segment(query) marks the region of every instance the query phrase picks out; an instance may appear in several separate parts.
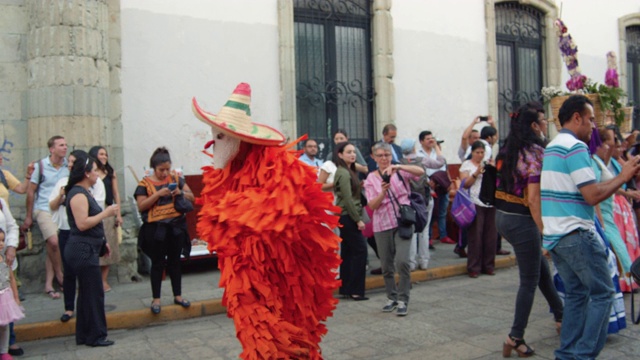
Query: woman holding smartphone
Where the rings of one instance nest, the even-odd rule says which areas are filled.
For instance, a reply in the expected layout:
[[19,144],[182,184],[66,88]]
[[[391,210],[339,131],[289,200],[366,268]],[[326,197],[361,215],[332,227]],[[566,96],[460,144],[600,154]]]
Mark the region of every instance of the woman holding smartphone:
[[153,299],[150,307],[152,314],[159,314],[161,310],[161,288],[162,276],[165,269],[170,276],[174,298],[174,303],[186,308],[190,306],[190,302],[184,299],[181,294],[181,270],[180,257],[184,250],[186,244],[190,241],[187,230],[186,217],[175,209],[174,203],[177,196],[182,196],[190,202],[194,202],[194,196],[184,179],[177,176],[171,169],[171,160],[167,148],[162,147],[155,150],[150,160],[150,167],[154,170],[152,175],[145,177],[138,185],[135,191],[136,201],[144,223],[139,234],[139,241],[143,250],[151,259],[151,282]]

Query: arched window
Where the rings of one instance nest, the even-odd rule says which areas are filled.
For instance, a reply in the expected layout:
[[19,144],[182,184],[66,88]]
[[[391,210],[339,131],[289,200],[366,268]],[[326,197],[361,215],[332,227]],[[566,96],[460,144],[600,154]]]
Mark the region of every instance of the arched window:
[[521,5],[516,2],[504,2],[495,4],[496,45],[498,92],[498,108],[499,132],[501,140],[508,136],[509,126],[509,113],[514,111],[520,106],[530,101],[541,101],[541,95],[540,91],[543,85],[543,71],[542,56],[544,37],[544,14],[533,7]]
[[628,99],[634,105],[633,122],[633,128],[640,128],[640,26],[639,25],[626,27],[626,38],[627,52],[626,56],[627,60],[627,87]]
[[368,153],[373,133],[373,104],[374,94],[372,77],[371,48],[371,0],[294,0],[294,31],[297,125],[297,134],[308,133],[309,137],[317,140],[319,147],[319,157],[324,159],[333,146],[332,135],[338,128],[346,129],[350,140]]

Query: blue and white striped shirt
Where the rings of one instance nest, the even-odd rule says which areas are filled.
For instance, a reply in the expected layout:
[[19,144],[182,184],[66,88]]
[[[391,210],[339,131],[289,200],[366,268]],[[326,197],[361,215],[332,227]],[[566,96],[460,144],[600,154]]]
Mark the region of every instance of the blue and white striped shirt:
[[541,176],[541,187],[542,219],[544,227],[543,234],[543,247],[549,250],[556,246],[560,239],[575,230],[579,229],[590,230],[594,225],[594,207],[586,202],[579,189],[584,186],[597,182],[592,166],[589,149],[585,143],[576,138],[575,133],[563,128],[545,150]]

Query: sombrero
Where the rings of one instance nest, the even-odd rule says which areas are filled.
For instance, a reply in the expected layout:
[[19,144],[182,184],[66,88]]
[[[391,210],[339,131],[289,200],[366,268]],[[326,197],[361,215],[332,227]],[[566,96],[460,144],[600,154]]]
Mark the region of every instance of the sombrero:
[[231,136],[239,138],[243,141],[250,143],[261,145],[279,145],[285,141],[285,136],[277,130],[269,126],[252,122],[250,109],[251,91],[250,85],[246,83],[240,83],[236,88],[226,103],[216,116],[201,109],[194,96],[192,103],[192,108],[196,117],[208,124]]

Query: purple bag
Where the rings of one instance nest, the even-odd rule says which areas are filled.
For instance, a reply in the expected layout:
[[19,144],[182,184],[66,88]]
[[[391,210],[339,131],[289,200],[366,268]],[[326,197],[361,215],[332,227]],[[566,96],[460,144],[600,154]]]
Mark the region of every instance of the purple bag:
[[454,198],[451,209],[451,213],[453,218],[460,228],[468,228],[475,218],[476,212],[475,205],[471,199],[469,190],[464,188],[464,180],[463,180]]

